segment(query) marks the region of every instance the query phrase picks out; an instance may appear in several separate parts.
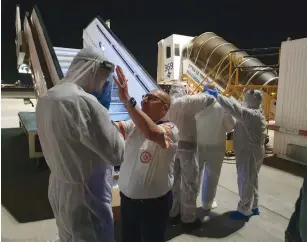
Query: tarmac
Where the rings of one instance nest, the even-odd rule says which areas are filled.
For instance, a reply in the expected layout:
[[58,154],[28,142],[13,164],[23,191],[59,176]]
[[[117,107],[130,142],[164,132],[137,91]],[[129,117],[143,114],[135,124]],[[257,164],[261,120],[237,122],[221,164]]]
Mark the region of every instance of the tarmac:
[[[246,223],[230,220],[229,215],[230,211],[236,210],[238,201],[237,176],[235,164],[235,160],[225,160],[223,166],[221,174],[216,199],[219,206],[210,212],[211,221],[203,225],[201,229],[196,230],[189,234],[184,233],[179,225],[174,227],[170,226],[167,233],[168,241],[179,242],[227,241],[228,242],[249,242],[264,241],[269,242],[280,241],[284,241],[284,233],[289,221],[290,216],[294,210],[294,204],[299,195],[299,191],[302,185],[303,180],[302,175],[306,172],[306,168],[288,161],[279,159],[269,154],[260,171],[259,179],[260,183],[260,216],[254,216]],[[2,205],[1,214],[1,238],[3,242],[40,241],[55,241],[57,237],[57,229],[54,219],[22,224],[17,222]],[[34,111],[33,107],[23,104],[23,100],[9,99],[1,99],[1,128],[18,127],[19,123],[17,113],[20,111]],[[201,200],[198,196],[198,216],[202,216],[206,215],[201,208]],[[273,139],[273,133],[270,133],[270,143]],[[272,146],[271,142],[268,146]]]

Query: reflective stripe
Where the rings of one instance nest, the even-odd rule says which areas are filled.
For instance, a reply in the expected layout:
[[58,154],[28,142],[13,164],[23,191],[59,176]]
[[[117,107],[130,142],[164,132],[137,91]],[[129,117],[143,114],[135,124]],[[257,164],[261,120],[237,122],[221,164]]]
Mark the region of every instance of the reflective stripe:
[[120,130],[120,131],[124,138],[126,137],[126,135],[123,123],[122,122],[118,122],[118,123]]
[[171,146],[171,142],[169,128],[164,126],[164,128],[162,125],[158,125],[163,129],[165,136],[166,148],[169,148]]

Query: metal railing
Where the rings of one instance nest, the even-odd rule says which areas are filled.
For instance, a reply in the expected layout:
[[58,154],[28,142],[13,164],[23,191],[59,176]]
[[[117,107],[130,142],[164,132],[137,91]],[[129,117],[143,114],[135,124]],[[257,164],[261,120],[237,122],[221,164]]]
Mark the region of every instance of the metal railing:
[[[212,82],[217,84],[222,75],[228,76],[228,81],[226,86],[222,95],[232,96],[240,102],[242,99],[244,90],[249,89],[257,89],[263,91],[263,105],[262,105],[267,122],[272,118],[272,109],[271,111],[272,102],[276,102],[278,85],[267,85],[278,80],[278,76],[270,79],[261,85],[253,84],[253,79],[265,72],[271,72],[275,75],[278,74],[280,55],[280,47],[273,47],[271,48],[243,49],[232,51],[223,57],[208,73],[204,73],[205,77],[202,82],[198,83],[185,73],[183,73],[181,79],[187,81],[188,85],[193,87],[189,93],[191,95],[203,91],[203,85],[207,79],[211,79]],[[278,63],[269,65],[245,66],[241,66],[249,60],[263,56],[278,56]],[[236,53],[246,51],[252,52],[252,54],[248,56],[244,55],[238,58]],[[242,85],[241,75],[244,71],[248,79],[246,83]],[[273,53],[256,54],[260,51],[273,51]],[[222,65],[228,58],[228,63],[221,69]]]

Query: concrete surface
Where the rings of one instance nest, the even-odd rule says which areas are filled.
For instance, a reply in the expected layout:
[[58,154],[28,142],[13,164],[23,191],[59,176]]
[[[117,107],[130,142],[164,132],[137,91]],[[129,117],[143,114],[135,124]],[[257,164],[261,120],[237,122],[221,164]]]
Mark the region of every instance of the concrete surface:
[[[280,241],[284,241],[284,233],[290,217],[294,209],[294,204],[299,194],[299,190],[302,184],[303,179],[296,173],[292,174],[276,168],[272,166],[263,165],[260,172],[260,205],[261,215],[252,217],[248,223],[244,224],[230,220],[227,212],[237,209],[238,196],[236,178],[236,171],[234,161],[226,160],[223,166],[217,194],[218,208],[214,210],[210,213],[211,221],[206,224],[199,230],[193,232],[193,234],[184,234],[181,230],[179,226],[170,227],[167,234],[168,240],[175,242],[185,242],[218,241],[245,242],[264,241],[268,242]],[[40,241],[54,241],[57,237],[57,231],[54,219],[31,223],[19,224],[2,206],[1,217],[2,232],[1,237],[3,242]],[[35,109],[28,105],[24,105],[22,100],[9,100],[1,99],[1,128],[18,127],[18,119],[17,115],[18,111],[32,111]],[[292,170],[301,169],[301,167],[294,167],[297,165],[290,163],[285,165],[290,167],[283,170]],[[201,216],[205,213],[199,208],[199,215]],[[197,206],[201,205],[199,197]],[[273,164],[279,160],[273,160]]]

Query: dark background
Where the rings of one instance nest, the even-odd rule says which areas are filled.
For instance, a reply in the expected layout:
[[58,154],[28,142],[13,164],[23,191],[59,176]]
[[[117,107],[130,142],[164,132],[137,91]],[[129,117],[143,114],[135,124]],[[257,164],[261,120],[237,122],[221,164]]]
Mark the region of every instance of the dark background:
[[[111,19],[111,29],[149,73],[155,78],[157,65],[157,45],[158,41],[172,34],[179,34],[191,36],[196,36],[207,31],[214,32],[240,48],[269,47],[277,47],[289,37],[293,39],[307,37],[306,3],[302,1],[250,0],[230,0],[176,1],[172,0],[156,1],[145,0],[141,1],[121,0],[102,0],[98,1],[83,1],[70,3],[51,1],[36,1],[42,16],[53,45],[58,47],[77,48],[82,48],[82,31],[97,14],[104,20]],[[1,76],[3,83],[12,83],[17,81],[15,42],[15,10],[17,2],[7,0],[3,0],[1,8]],[[21,13],[32,10],[34,2],[28,1],[21,1]]]

